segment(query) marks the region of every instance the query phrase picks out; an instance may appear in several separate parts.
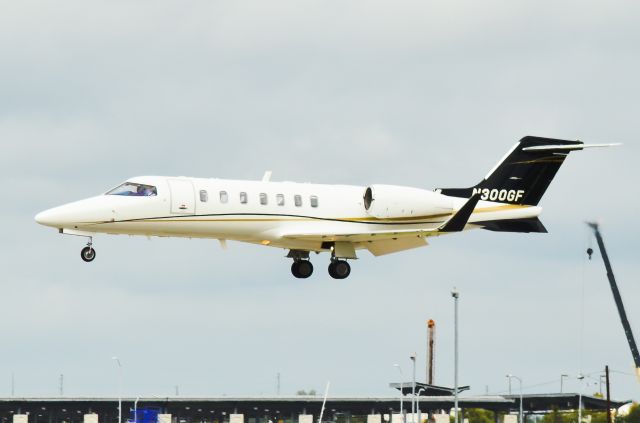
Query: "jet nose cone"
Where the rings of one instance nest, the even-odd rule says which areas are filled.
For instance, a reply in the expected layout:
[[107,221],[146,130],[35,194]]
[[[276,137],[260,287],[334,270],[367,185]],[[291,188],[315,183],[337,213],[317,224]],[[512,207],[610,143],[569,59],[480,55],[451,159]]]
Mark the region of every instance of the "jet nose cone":
[[55,213],[53,213],[51,209],[38,213],[35,217],[35,221],[40,224],[46,226],[55,226]]

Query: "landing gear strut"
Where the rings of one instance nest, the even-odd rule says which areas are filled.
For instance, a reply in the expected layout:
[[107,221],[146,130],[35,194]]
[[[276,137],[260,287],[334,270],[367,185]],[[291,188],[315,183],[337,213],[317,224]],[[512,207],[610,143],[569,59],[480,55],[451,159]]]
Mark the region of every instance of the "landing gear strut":
[[90,237],[88,243],[87,241],[87,246],[82,249],[81,252],[81,256],[82,260],[86,262],[90,262],[94,260],[96,256],[96,252],[94,248],[93,250],[92,244],[92,240]]
[[345,260],[336,259],[332,259],[332,260],[328,268],[329,275],[335,279],[344,279],[348,277],[350,273],[351,269],[349,263]]

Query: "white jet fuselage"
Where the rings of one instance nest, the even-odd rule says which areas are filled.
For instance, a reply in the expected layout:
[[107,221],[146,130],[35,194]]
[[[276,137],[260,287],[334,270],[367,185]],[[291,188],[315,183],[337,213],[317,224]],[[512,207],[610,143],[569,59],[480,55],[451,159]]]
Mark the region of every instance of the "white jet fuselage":
[[[397,231],[395,239],[406,236],[423,237],[428,235],[414,235],[415,231],[434,231],[451,217],[465,203],[466,199],[448,196],[432,191],[415,188],[374,184],[372,204],[365,208],[367,187],[285,182],[271,182],[175,177],[148,176],[129,179],[129,183],[156,187],[155,195],[134,196],[105,194],[57,207],[41,213],[35,218],[39,223],[57,228],[62,232],[89,235],[93,233],[124,234],[150,236],[208,238],[240,241],[296,250],[325,251],[331,249],[325,243],[335,241],[351,241],[355,249],[367,248],[371,244],[393,240],[393,232]],[[469,219],[467,228],[472,228],[474,222],[485,222],[495,220],[531,218],[540,215],[541,207],[517,205],[488,201],[480,201]]]

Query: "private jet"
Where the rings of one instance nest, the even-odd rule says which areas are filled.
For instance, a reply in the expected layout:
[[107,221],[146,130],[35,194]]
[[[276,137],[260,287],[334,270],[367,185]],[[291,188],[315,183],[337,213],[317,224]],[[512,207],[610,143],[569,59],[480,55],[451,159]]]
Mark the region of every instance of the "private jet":
[[432,190],[411,187],[373,184],[368,186],[330,185],[271,181],[271,173],[267,172],[261,181],[155,176],[134,177],[103,194],[43,211],[34,218],[39,224],[55,228],[62,234],[86,237],[89,241],[81,251],[81,259],[89,263],[97,257],[92,238],[97,233],[168,237],[208,238],[220,240],[223,247],[230,240],[290,250],[286,256],[292,260],[291,273],[297,278],[308,278],[314,272],[309,253],[330,253],[329,275],[336,279],[345,279],[352,271],[348,260],[357,259],[356,251],[366,249],[376,257],[427,245],[427,238],[477,228],[500,232],[539,233],[547,232],[538,217],[543,209],[537,205],[569,152],[590,147],[607,147],[615,144],[586,144],[576,141],[527,136],[519,141],[477,185],[467,188],[439,188]]

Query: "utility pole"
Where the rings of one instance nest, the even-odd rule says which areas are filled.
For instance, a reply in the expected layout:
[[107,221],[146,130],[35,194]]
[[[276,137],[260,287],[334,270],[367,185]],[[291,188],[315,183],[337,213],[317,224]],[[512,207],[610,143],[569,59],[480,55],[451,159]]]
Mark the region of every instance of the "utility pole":
[[11,396],[14,397],[15,395],[15,377],[13,371],[11,374]]
[[582,423],[582,396],[584,375],[580,374],[578,375],[578,379],[580,382],[580,389],[578,399],[578,423]]
[[522,378],[519,377],[511,374],[506,375],[510,382],[512,378],[518,379],[519,383],[520,392],[519,397],[519,423],[524,423],[523,420],[523,395]]
[[607,364],[605,367],[606,383],[606,393],[607,415],[607,423],[612,423],[611,409],[610,390],[609,368]]
[[278,372],[277,375],[277,393],[278,397],[280,395],[281,381],[280,376],[280,372]]
[[413,368],[412,389],[412,400],[411,404],[412,408],[412,414],[411,419],[412,423],[416,423],[415,420],[415,412],[416,412],[415,408],[416,380],[416,354],[415,352],[409,356],[412,362]]
[[118,357],[115,356],[111,358],[116,362],[118,370],[119,377],[118,390],[119,394],[118,403],[118,423],[122,423],[122,398],[123,376],[123,372],[121,363]]
[[400,365],[398,364],[394,364],[394,365],[398,370],[400,374],[401,378],[400,387],[400,407],[401,423],[406,423],[405,415],[403,410],[404,382],[403,383],[404,378],[403,373]]
[[64,394],[64,375],[62,374],[60,374],[59,379],[59,394],[61,398]]
[[451,293],[451,294],[454,299],[454,339],[455,337],[454,346],[454,388],[455,392],[454,403],[455,423],[459,423],[458,391],[458,305],[459,293],[455,286]]
[[435,321],[431,319],[427,322],[428,334],[428,339],[427,352],[428,350],[427,359],[427,379],[426,377],[427,384],[432,385],[434,382],[434,358],[435,349],[434,351],[435,343]]

